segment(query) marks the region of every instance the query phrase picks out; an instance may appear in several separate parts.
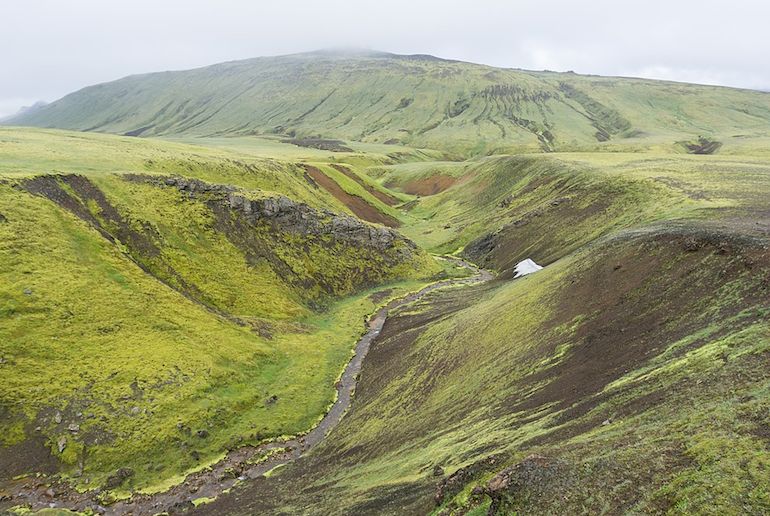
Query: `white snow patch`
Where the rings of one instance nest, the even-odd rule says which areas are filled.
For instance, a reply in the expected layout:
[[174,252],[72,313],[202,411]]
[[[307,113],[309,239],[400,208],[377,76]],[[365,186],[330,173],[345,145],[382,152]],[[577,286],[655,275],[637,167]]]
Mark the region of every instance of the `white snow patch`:
[[514,278],[517,278],[534,273],[544,268],[529,258],[522,261],[517,264],[514,269],[516,273]]

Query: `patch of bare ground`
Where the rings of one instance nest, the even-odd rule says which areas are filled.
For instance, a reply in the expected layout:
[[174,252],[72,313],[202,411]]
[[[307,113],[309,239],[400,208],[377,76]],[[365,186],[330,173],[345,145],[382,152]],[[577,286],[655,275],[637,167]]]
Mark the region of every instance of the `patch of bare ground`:
[[337,164],[332,164],[331,166],[338,171],[342,173],[352,180],[356,182],[376,198],[382,202],[390,206],[396,205],[400,203],[399,199],[374,187],[366,182],[348,168],[345,166]]
[[448,175],[438,174],[423,178],[412,180],[407,182],[402,186],[402,190],[406,193],[412,195],[429,196],[438,194],[450,188],[458,182],[459,179]]
[[389,215],[382,213],[363,199],[359,197],[346,192],[332,179],[317,168],[309,165],[304,165],[305,170],[315,183],[319,185],[347,207],[358,217],[369,222],[378,223],[390,227],[400,227],[399,221]]

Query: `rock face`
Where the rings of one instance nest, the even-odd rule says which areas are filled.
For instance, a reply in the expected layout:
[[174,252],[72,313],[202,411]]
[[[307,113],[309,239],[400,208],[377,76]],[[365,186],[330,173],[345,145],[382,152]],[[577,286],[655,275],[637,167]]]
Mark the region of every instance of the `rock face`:
[[192,198],[204,200],[214,209],[227,207],[253,224],[260,221],[269,223],[276,229],[287,232],[317,236],[330,236],[334,239],[383,251],[393,248],[396,243],[403,243],[407,249],[416,249],[415,244],[391,229],[366,223],[352,216],[337,214],[327,210],[318,211],[303,203],[296,202],[282,195],[260,199],[250,199],[233,186],[211,184],[199,180],[176,176],[168,177],[161,177],[138,175],[126,175],[130,181],[145,182],[175,188]]

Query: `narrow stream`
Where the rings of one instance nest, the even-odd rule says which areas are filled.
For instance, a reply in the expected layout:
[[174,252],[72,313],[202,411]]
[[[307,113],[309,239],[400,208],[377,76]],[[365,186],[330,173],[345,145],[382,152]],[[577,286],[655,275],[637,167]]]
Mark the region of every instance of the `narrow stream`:
[[91,508],[96,513],[113,515],[122,514],[147,515],[182,510],[193,507],[193,500],[216,497],[235,485],[248,479],[255,479],[278,467],[294,461],[316,446],[341,420],[351,404],[362,365],[372,343],[379,335],[390,311],[418,300],[427,294],[440,288],[451,286],[474,284],[491,280],[494,276],[488,271],[456,258],[445,258],[473,272],[471,277],[444,280],[425,287],[418,291],[392,301],[377,311],[368,321],[369,329],[356,344],[354,356],[346,366],[337,385],[337,398],[328,412],[316,426],[305,435],[289,440],[272,442],[255,447],[249,446],[231,451],[221,460],[202,471],[188,475],[183,482],[164,492],[152,494],[135,494],[130,499],[118,501],[106,507],[99,505],[95,492],[78,493],[62,485],[55,499],[47,494],[48,488],[44,483],[16,493],[19,503],[31,504],[34,510],[53,506],[81,511]]

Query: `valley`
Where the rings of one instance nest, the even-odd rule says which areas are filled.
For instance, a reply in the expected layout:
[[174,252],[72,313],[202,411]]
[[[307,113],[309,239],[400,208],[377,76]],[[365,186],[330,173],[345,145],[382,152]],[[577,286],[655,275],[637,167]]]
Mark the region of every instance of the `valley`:
[[[770,94],[658,81],[501,69],[423,56],[320,53],[240,61],[195,70],[135,76],[82,90],[0,125],[0,511],[70,510],[88,514],[400,514],[763,513],[770,509],[770,155]],[[517,265],[529,259],[543,268],[517,278]]]

